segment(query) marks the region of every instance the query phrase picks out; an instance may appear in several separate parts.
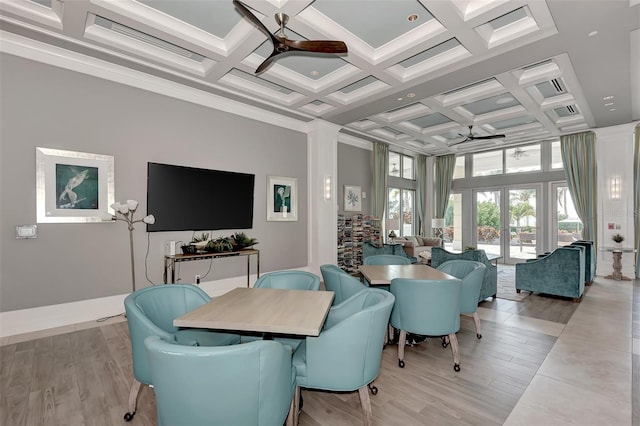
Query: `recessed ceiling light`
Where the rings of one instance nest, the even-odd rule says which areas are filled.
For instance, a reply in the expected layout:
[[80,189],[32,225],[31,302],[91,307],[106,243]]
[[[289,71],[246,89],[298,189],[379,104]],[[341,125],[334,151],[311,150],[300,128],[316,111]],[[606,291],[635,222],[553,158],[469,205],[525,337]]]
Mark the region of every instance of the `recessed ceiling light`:
[[616,108],[611,108],[610,111],[616,111]]
[[314,70],[310,72],[310,75],[313,76],[318,76],[319,74],[320,73],[316,70]]
[[413,22],[419,19],[419,15],[415,14],[410,14],[407,18],[407,19],[409,22]]
[[514,100],[514,98],[510,96],[506,96],[506,97],[501,98],[497,100],[496,101],[497,104],[505,104],[510,102]]
[[604,99],[605,101],[614,99],[614,96],[610,95],[610,96],[603,97],[603,101]]
[[606,106],[610,106],[614,105],[614,102],[611,102],[603,104]]
[[590,37],[592,37],[598,34],[598,31],[596,30],[589,32],[588,35]]
[[398,97],[397,100],[397,101],[401,101],[404,99],[402,97]]
[[407,92],[406,97],[411,98],[415,97],[416,95],[415,93],[411,92],[409,93],[408,94]]

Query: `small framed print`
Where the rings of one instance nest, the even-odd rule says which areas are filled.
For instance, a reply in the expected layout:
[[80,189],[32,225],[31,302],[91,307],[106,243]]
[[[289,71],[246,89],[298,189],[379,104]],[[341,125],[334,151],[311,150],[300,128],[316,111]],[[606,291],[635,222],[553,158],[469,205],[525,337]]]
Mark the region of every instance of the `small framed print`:
[[114,203],[114,161],[113,156],[43,148],[37,147],[36,152],[36,162],[37,222],[44,223],[91,222],[102,222],[102,215],[106,212],[114,213],[110,206]]
[[267,176],[267,221],[298,221],[298,216],[297,178],[274,176]]
[[361,201],[361,186],[345,185],[344,188],[344,211],[351,211],[358,212],[362,210]]

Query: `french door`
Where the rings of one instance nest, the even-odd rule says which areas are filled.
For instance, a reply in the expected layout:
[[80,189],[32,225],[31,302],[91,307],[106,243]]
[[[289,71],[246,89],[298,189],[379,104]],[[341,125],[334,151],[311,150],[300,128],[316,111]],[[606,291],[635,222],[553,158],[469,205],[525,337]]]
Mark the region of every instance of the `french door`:
[[474,215],[475,243],[476,247],[484,249],[487,254],[501,256],[504,263],[512,264],[536,257],[537,249],[541,244],[541,233],[539,229],[539,196],[542,192],[540,185],[526,185],[495,188],[479,189],[474,190]]

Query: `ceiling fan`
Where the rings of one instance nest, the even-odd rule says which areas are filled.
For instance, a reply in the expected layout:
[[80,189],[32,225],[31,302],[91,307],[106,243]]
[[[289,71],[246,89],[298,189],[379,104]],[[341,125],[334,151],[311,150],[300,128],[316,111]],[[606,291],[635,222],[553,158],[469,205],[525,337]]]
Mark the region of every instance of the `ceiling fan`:
[[280,25],[280,29],[274,36],[267,28],[245,5],[238,0],[233,0],[233,3],[244,16],[248,19],[269,37],[274,47],[272,52],[267,59],[260,64],[254,73],[258,74],[262,73],[271,63],[277,56],[284,53],[304,52],[334,54],[347,53],[347,47],[345,43],[341,41],[319,40],[293,40],[287,39],[284,30],[289,18],[288,14],[280,13],[275,13],[275,21]]
[[466,139],[449,144],[449,146],[452,146],[471,141],[476,140],[484,140],[504,138],[505,136],[504,134],[500,134],[485,136],[477,136],[473,135],[472,131],[473,125],[468,126],[469,130],[469,134],[467,135],[459,134],[460,136],[465,138]]

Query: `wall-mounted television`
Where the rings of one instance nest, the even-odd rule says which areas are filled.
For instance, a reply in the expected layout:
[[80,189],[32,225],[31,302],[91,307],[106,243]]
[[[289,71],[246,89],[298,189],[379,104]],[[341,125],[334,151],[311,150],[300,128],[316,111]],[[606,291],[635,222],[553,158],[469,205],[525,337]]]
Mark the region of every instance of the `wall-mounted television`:
[[164,231],[186,231],[236,229],[249,229],[253,227],[253,215],[255,174],[241,173],[189,167],[149,162],[147,177],[147,213],[155,216],[155,223],[147,226],[147,232]]

